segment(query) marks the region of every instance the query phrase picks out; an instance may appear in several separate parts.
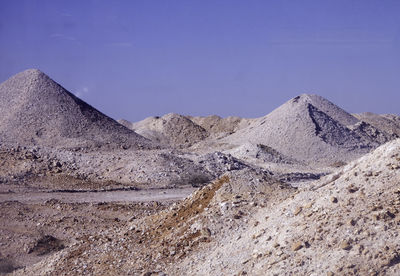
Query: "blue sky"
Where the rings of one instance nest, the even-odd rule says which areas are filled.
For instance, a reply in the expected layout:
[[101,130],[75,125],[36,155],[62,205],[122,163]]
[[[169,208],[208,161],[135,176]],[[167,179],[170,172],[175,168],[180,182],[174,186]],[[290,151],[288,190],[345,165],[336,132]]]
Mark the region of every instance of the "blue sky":
[[38,68],[72,92],[111,117],[136,121],[151,116],[174,112],[183,114],[258,117],[265,115],[289,99],[301,93],[315,93],[327,98],[350,112],[400,113],[400,1],[353,1],[349,0],[287,1],[217,1],[178,1],[170,0],[116,1],[0,0],[0,81],[28,68]]

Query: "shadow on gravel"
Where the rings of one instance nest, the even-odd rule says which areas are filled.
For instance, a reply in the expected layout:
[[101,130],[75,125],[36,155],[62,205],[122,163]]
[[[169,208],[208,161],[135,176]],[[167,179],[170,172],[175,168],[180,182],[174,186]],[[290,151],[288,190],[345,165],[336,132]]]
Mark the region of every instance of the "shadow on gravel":
[[8,259],[0,258],[0,275],[5,275],[5,274],[13,272],[15,270],[21,268],[17,266],[16,266],[13,261]]
[[38,255],[39,256],[47,254],[56,251],[62,250],[64,247],[62,241],[50,235],[45,235],[38,240],[32,248],[30,248],[28,252],[29,254],[34,253]]

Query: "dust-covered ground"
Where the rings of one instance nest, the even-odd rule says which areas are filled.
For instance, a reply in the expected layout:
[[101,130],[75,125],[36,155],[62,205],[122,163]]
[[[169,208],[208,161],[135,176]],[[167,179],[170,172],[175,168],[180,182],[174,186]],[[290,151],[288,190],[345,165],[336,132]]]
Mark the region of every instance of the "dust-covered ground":
[[135,124],[124,119],[118,123],[78,98],[38,70],[27,70],[16,75],[0,85],[0,141],[0,274],[25,275],[328,275],[400,275],[400,147],[398,115],[361,114],[354,116],[320,96],[304,94],[292,99],[265,116],[253,119],[185,116],[171,113],[161,117],[151,117]]
[[296,187],[278,180],[272,176],[250,168],[226,172],[216,180],[198,189],[182,200],[162,200],[142,202],[102,202],[80,203],[52,199],[41,202],[6,201],[1,203],[1,234],[2,271],[23,275],[247,275],[398,275],[400,271],[400,245],[399,241],[400,225],[400,140],[395,140],[321,178]]
[[72,246],[82,240],[97,234],[113,233],[119,229],[126,228],[130,221],[156,213],[166,208],[189,194],[194,188],[187,189],[146,191],[134,191],[120,192],[122,191],[75,193],[68,192],[60,193],[0,193],[0,273],[11,272],[16,269],[29,266],[39,261],[47,258],[56,252]]

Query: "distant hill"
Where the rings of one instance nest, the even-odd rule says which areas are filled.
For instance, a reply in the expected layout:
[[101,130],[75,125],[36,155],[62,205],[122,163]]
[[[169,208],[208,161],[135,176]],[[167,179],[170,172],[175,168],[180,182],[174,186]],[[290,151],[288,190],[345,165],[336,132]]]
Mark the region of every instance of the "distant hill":
[[356,118],[369,124],[380,130],[388,133],[389,134],[395,135],[400,138],[400,116],[392,114],[376,114],[368,112],[364,112],[366,113],[354,114],[352,115],[356,117]]
[[206,138],[209,134],[204,128],[198,125],[186,117],[175,113],[171,113],[160,117],[150,117],[138,122],[134,123],[124,120],[117,120],[122,124],[128,127],[144,137],[156,142],[172,146],[180,146],[182,147],[189,146]]
[[186,116],[191,120],[205,129],[211,134],[217,135],[226,134],[230,134],[248,125],[248,124],[251,119],[246,119],[234,116],[230,116],[225,118],[215,115],[209,116]]

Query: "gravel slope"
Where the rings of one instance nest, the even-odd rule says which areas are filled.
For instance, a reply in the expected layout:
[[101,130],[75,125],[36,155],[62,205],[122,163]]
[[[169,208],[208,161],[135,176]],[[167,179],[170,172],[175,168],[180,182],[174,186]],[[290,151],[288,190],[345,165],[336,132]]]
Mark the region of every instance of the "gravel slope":
[[188,118],[208,131],[210,135],[213,135],[218,137],[231,134],[239,129],[246,127],[252,119],[248,119],[232,116],[224,118],[216,115],[207,116],[203,117],[199,116],[188,116]]
[[382,114],[382,115],[369,112],[364,112],[366,113],[354,114],[353,114],[356,118],[369,124],[382,131],[387,132],[387,133],[396,135],[400,138],[400,116],[399,116],[392,114]]
[[126,120],[119,120],[120,123],[128,127],[143,136],[155,142],[175,147],[188,147],[204,139],[209,136],[209,133],[203,128],[184,116],[175,113],[171,113],[160,117],[149,117],[139,122],[133,123]]
[[400,140],[396,140],[378,148],[373,152],[345,166],[334,173],[301,189],[294,189],[267,176],[248,169],[232,172],[194,193],[182,202],[156,214],[131,221],[126,227],[120,227],[106,233],[100,233],[70,245],[64,250],[24,270],[16,271],[16,275],[51,273],[59,275],[100,274],[104,271],[111,274],[128,275],[221,275],[400,275],[400,245],[399,241],[400,209],[399,187],[400,179]]
[[[0,118],[0,190],[2,210],[0,228],[0,273],[17,269],[14,275],[306,275],[400,275],[400,196],[400,139],[385,143],[396,136],[398,117],[391,115],[367,116],[371,123],[358,119],[318,95],[301,95],[292,99],[264,117],[256,119],[181,116],[173,113],[161,117],[151,117],[136,123],[123,120],[118,123],[77,98],[39,71],[31,69],[16,75],[0,85],[0,111],[5,115]],[[169,200],[175,200],[198,188],[186,198],[173,204]]]
[[150,141],[121,125],[73,95],[40,71],[35,69],[29,69],[12,77],[0,85],[0,111],[2,115],[0,119],[0,135],[2,142],[26,145],[44,145],[54,147],[77,147],[96,148],[100,147],[109,148],[127,147],[138,148],[155,148]]
[[365,123],[363,123],[351,115],[319,96],[303,94],[290,100],[267,115],[254,121],[247,127],[240,130],[229,136],[225,137],[222,141],[233,145],[239,146],[247,143],[258,144],[262,144],[268,146],[282,154],[300,161],[324,163],[328,164],[340,161],[347,161],[360,156],[370,151],[370,150],[391,139],[392,137]]
[[[373,152],[349,164],[335,173],[315,182],[285,199],[265,207],[259,205],[243,219],[241,227],[229,230],[223,235],[217,233],[214,242],[204,245],[203,249],[171,267],[170,273],[174,275],[215,275],[217,270],[219,274],[235,275],[312,275],[400,275],[400,244],[399,240],[400,220],[400,140],[396,140],[378,148]],[[233,209],[241,210],[229,201],[222,201],[216,199],[208,213],[218,212],[223,205]],[[224,221],[223,217],[218,221]]]

